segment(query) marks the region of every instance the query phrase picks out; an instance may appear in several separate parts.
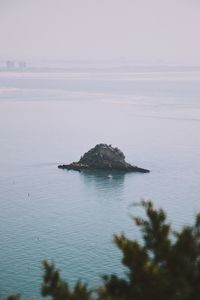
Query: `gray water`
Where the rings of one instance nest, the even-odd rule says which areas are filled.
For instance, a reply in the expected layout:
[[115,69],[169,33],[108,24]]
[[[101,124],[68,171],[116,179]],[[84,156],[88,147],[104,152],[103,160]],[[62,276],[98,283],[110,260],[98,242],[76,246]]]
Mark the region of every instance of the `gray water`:
[[[0,73],[0,261],[0,298],[11,292],[22,292],[25,298],[34,295],[38,298],[42,274],[41,261],[45,258],[53,260],[62,271],[62,275],[72,284],[78,279],[86,280],[91,288],[99,284],[101,274],[114,272],[122,275],[120,262],[121,254],[112,242],[113,233],[126,232],[131,238],[140,238],[139,234],[132,222],[130,215],[142,214],[141,210],[132,206],[132,202],[138,202],[141,198],[152,199],[157,207],[162,207],[167,211],[169,219],[176,228],[184,224],[192,223],[194,215],[200,210],[200,143],[199,139],[200,125],[200,72],[195,71],[185,72],[176,71],[144,72],[106,72],[95,70],[90,72],[82,70],[78,72],[52,72]],[[59,170],[56,165],[78,160],[81,155],[98,143],[107,143],[120,148],[125,153],[127,162],[152,170],[150,174],[115,174],[111,176],[107,173],[83,173]]]

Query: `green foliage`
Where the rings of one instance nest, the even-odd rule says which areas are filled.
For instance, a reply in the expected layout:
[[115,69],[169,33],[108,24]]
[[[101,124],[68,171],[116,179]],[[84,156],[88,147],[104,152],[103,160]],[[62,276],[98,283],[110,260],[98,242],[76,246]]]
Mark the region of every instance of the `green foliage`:
[[[178,232],[173,232],[171,226],[166,220],[166,215],[162,209],[156,210],[151,202],[142,201],[140,205],[145,209],[146,215],[146,219],[140,218],[133,218],[136,225],[140,228],[142,236],[142,242],[131,240],[123,234],[114,236],[114,242],[123,253],[122,263],[127,269],[126,277],[121,278],[114,274],[103,276],[103,283],[97,290],[95,294],[88,290],[87,286],[78,281],[73,290],[70,289],[67,283],[60,276],[60,272],[56,269],[54,265],[45,261],[43,264],[44,270],[44,274],[41,292],[42,297],[50,296],[52,300],[91,300],[95,299],[102,300],[200,300],[200,215],[197,215],[195,222],[193,226],[185,226]],[[20,299],[13,296],[7,299],[12,300]]]
[[19,300],[20,298],[20,294],[15,294],[17,295],[12,295],[7,297],[7,300]]
[[200,216],[196,216],[196,223],[192,226],[185,226],[179,233],[173,232],[170,225],[166,221],[166,216],[163,210],[155,210],[151,202],[142,201],[141,205],[145,208],[147,219],[138,218],[134,218],[136,225],[140,227],[142,233],[143,243],[136,241],[129,240],[125,235],[116,235],[114,238],[115,244],[119,247],[123,254],[122,262],[128,269],[127,276],[125,280],[113,275],[104,277],[104,284],[99,299],[147,300],[195,300],[200,299]]
[[87,288],[87,286],[78,281],[72,291],[69,288],[68,284],[60,278],[60,276],[59,271],[55,268],[54,264],[51,264],[44,260],[43,265],[44,269],[45,273],[44,273],[42,286],[41,290],[41,294],[43,297],[50,296],[51,296],[53,300],[89,300],[90,298],[91,293]]

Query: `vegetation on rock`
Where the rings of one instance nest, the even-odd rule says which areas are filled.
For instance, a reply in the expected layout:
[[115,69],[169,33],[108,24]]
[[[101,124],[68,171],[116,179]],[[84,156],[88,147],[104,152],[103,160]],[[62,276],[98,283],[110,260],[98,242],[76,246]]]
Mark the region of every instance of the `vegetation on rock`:
[[111,145],[103,144],[98,144],[83,155],[78,162],[74,162],[70,164],[66,165],[60,165],[57,167],[64,169],[81,171],[82,170],[114,170],[126,172],[138,172],[145,173],[149,172],[149,170],[137,167],[138,166],[133,166],[125,161],[125,156],[122,151],[117,148],[112,147]]

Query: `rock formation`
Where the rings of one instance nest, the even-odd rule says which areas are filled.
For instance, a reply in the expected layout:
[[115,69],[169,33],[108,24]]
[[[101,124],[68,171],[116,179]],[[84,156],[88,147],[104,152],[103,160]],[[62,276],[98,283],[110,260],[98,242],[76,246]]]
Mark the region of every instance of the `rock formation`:
[[149,170],[137,167],[138,166],[133,166],[125,161],[125,156],[122,151],[117,148],[113,148],[111,145],[103,144],[98,144],[83,155],[78,162],[74,162],[70,164],[59,165],[58,168],[70,170],[75,170],[79,171],[84,170],[107,170],[112,171],[117,170],[115,171],[132,172],[138,172],[145,173],[150,172]]

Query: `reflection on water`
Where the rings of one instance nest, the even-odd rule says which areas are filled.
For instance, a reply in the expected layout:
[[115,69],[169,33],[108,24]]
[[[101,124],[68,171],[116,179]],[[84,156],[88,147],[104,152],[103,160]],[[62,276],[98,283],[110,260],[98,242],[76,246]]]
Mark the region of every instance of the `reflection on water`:
[[98,196],[108,199],[114,195],[118,196],[117,198],[123,194],[124,187],[125,173],[121,172],[113,171],[112,172],[108,171],[99,170],[97,171],[84,171],[80,173],[80,177],[82,181],[83,181],[86,187],[89,188],[95,189],[98,194]]

